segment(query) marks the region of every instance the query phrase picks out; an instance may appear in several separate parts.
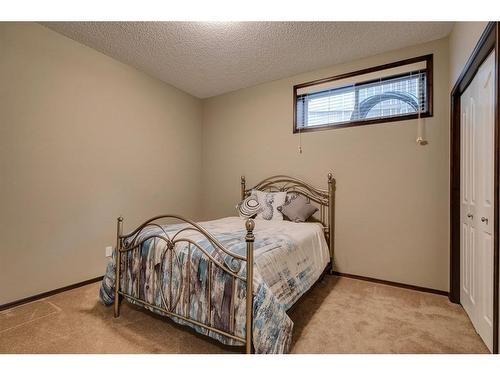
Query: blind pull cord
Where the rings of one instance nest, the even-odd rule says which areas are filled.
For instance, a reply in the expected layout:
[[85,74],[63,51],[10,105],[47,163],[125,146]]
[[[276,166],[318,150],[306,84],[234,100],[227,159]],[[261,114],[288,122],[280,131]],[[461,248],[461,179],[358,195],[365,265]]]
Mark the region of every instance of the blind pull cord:
[[425,140],[424,134],[425,132],[424,125],[423,121],[425,120],[421,117],[421,114],[423,98],[421,86],[421,79],[420,72],[419,70],[418,91],[418,110],[417,131],[417,136],[416,143],[419,145],[423,146],[428,144],[428,140]]
[[299,143],[298,150],[299,154],[302,154],[302,141],[301,130],[303,129],[299,128]]

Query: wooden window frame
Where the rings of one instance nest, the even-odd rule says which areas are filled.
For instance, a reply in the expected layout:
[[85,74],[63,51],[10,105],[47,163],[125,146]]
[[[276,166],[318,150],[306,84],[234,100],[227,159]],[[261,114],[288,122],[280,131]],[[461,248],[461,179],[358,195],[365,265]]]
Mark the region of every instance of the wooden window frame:
[[418,113],[381,118],[351,121],[327,124],[310,127],[297,128],[297,90],[303,88],[336,81],[338,80],[380,71],[424,61],[426,62],[426,66],[427,78],[426,82],[427,100],[426,111],[420,114],[420,118],[433,117],[433,53],[425,55],[376,66],[326,78],[303,83],[293,86],[293,133],[317,131],[320,130],[334,129],[375,124],[408,120],[415,119],[419,117]]

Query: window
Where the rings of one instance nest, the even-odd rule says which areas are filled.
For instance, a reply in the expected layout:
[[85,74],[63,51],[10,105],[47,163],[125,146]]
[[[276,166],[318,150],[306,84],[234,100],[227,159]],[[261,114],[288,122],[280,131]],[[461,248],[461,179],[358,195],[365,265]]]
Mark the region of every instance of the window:
[[294,86],[294,132],[362,125],[411,119],[432,116],[432,55],[427,55],[393,63]]

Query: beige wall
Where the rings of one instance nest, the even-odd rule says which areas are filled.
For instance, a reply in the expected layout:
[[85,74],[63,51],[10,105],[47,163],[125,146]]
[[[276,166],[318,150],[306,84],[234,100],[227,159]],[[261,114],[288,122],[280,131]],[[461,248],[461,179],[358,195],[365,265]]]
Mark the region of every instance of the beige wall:
[[[0,304],[101,275],[105,265],[104,246],[114,244],[115,219],[119,214],[126,217],[125,229],[161,211],[178,212],[190,217],[206,219],[235,214],[234,207],[239,198],[239,175],[246,174],[249,184],[274,173],[284,173],[304,178],[319,186],[326,186],[326,173],[333,171],[338,181],[336,219],[336,261],[338,271],[446,290],[448,286],[448,158],[449,88],[458,76],[486,23],[456,23],[449,38],[257,86],[201,101],[37,24],[0,24],[0,237],[0,283],[11,287],[1,289]],[[297,153],[299,136],[292,134],[292,86],[298,83],[428,53],[434,53],[435,77],[435,114],[425,121],[429,146],[415,146],[416,120],[352,128],[302,134],[303,155]],[[204,190],[198,187],[201,178]]]
[[450,89],[453,87],[478,41],[488,22],[456,22],[449,37],[450,70]]
[[[448,290],[448,274],[449,251],[448,247],[449,113],[448,97],[449,91],[448,38],[441,40],[318,71],[260,85],[209,99],[204,102],[203,127],[203,205],[204,218],[211,218],[235,214],[234,206],[239,198],[239,175],[246,174],[249,184],[273,174],[282,173],[303,178],[317,185],[326,187],[326,174],[332,170],[337,180],[336,236],[336,263],[338,271],[444,290]],[[415,56],[434,52],[434,116],[426,121],[429,146],[416,146],[417,120],[406,121],[302,134],[303,155],[298,154],[299,135],[292,135],[292,86],[299,83]]]
[[196,218],[200,215],[201,129],[201,101],[37,24],[14,24],[0,23],[0,286],[0,304],[102,275],[105,267],[104,246],[114,244],[115,220],[120,214],[126,218],[125,229],[160,212],[177,212]]

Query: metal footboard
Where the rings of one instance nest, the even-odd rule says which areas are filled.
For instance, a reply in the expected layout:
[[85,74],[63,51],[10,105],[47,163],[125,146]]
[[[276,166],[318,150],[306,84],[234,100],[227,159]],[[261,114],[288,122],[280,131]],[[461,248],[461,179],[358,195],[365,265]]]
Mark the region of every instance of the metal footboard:
[[[212,235],[197,223],[177,215],[161,215],[152,218],[142,224],[130,233],[123,234],[123,217],[118,217],[117,222],[117,238],[115,263],[116,267],[115,283],[114,316],[119,317],[121,299],[125,297],[137,305],[156,311],[170,317],[175,318],[245,344],[246,353],[252,353],[253,266],[254,220],[248,219],[245,224],[247,232],[245,237],[246,245],[246,256],[242,256],[227,249]],[[155,241],[155,251],[160,248],[159,262],[155,266],[154,272],[157,272],[160,298],[161,302],[159,305],[146,300],[146,295],[142,299],[139,290],[133,295],[125,290],[128,281],[131,286],[131,280],[127,280],[130,260],[142,262],[141,248],[146,242],[151,240]],[[191,303],[191,268],[186,269],[186,281],[184,277],[183,264],[179,257],[179,251],[175,246],[180,243],[187,245],[187,254],[186,267],[191,267],[192,253],[197,248],[207,263],[207,299],[206,303],[208,322],[197,321],[189,314]],[[211,310],[213,271],[214,267],[233,278],[233,294],[230,309],[230,324],[228,330],[216,327],[211,322]],[[241,337],[235,334],[235,293],[237,280],[245,283],[246,293],[245,309],[246,313],[245,326],[245,337]],[[232,261],[228,263],[215,257],[212,252],[185,236],[189,232],[197,232],[203,236],[211,247],[230,257]],[[157,221],[166,219],[173,219],[184,224],[182,228],[174,232],[168,231]],[[187,287],[187,314],[180,314],[175,310],[181,297],[181,290]],[[166,289],[168,293],[164,292],[163,267],[164,263],[168,264],[169,277]],[[178,268],[180,279],[178,285],[173,285],[172,277],[174,266]],[[140,285],[142,267],[136,267],[134,276],[138,279],[137,289]],[[246,262],[246,276],[240,276],[241,264]],[[152,229],[158,229],[153,233],[147,233]],[[156,291],[152,291],[154,297]]]

